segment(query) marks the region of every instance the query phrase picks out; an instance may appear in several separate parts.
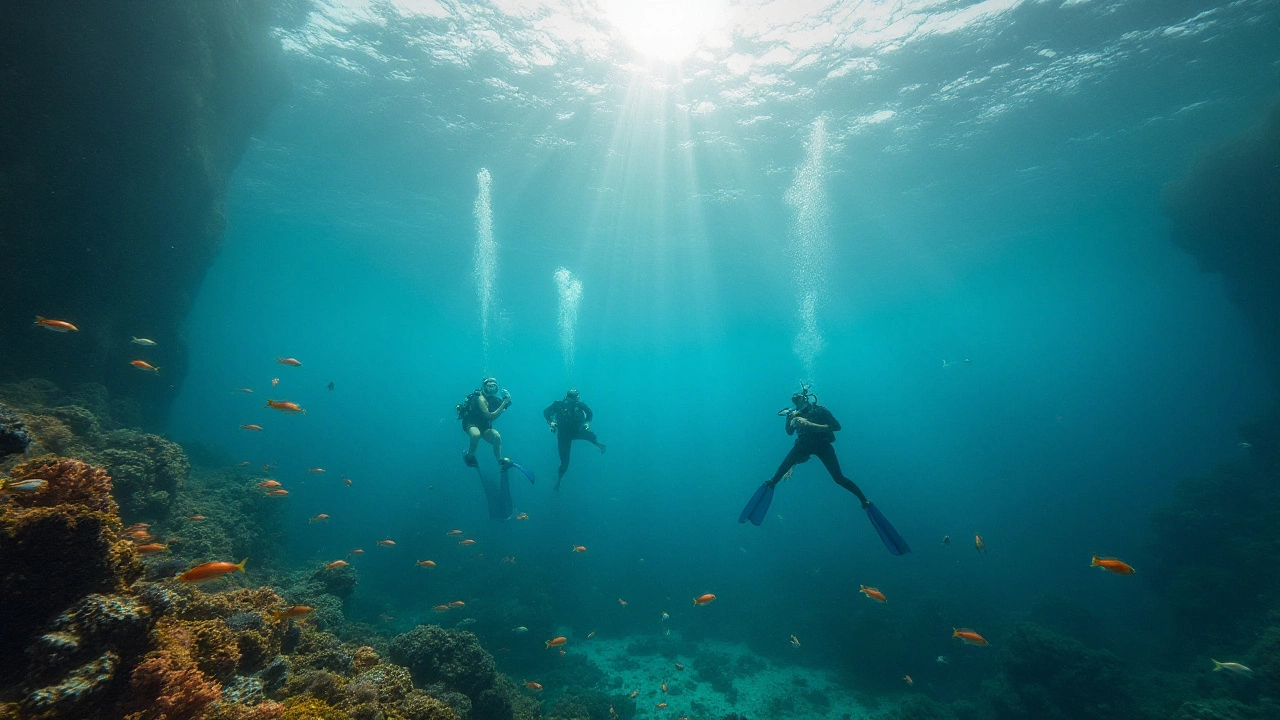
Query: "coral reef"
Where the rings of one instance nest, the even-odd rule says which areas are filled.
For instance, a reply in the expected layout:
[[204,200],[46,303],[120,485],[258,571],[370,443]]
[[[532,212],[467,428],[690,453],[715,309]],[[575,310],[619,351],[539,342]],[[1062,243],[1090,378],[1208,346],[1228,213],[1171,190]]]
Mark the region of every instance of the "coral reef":
[[459,713],[473,720],[494,720],[511,717],[513,689],[507,681],[498,675],[493,659],[479,644],[474,634],[464,631],[443,629],[433,625],[419,625],[410,632],[398,636],[391,642],[390,655],[393,662],[406,666],[416,682],[422,685],[440,684],[445,688],[465,695],[471,702],[471,714]]
[[1111,718],[1132,716],[1136,703],[1125,673],[1118,658],[1106,651],[1093,650],[1076,641],[1029,622],[1020,622],[1002,644],[1001,677],[983,686],[994,715],[998,720],[1068,718],[1107,720]]
[[25,453],[30,445],[31,439],[20,417],[4,405],[0,403],[0,458],[12,455]]

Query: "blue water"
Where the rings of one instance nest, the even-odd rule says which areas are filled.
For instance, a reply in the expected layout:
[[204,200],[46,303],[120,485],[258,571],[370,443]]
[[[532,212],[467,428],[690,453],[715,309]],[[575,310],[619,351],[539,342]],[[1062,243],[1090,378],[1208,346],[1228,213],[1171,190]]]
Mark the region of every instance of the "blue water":
[[[652,633],[663,609],[719,638],[803,638],[811,659],[858,655],[847,629],[866,608],[858,584],[879,586],[920,637],[894,659],[952,653],[951,626],[1003,627],[1046,597],[1085,599],[1117,651],[1142,654],[1160,604],[1147,587],[1089,569],[1092,552],[1142,561],[1152,510],[1167,501],[1176,482],[1239,455],[1237,426],[1274,402],[1247,326],[1220,283],[1170,242],[1160,194],[1208,146],[1252,126],[1279,87],[1273,2],[1009,2],[845,4],[840,11],[731,6],[730,38],[665,66],[628,45],[626,33],[597,18],[597,35],[567,37],[595,8],[568,3],[318,3],[301,28],[280,29],[295,87],[247,152],[229,187],[225,242],[186,326],[193,357],[169,430],[177,439],[206,441],[256,465],[268,462],[291,490],[286,556],[301,566],[361,548],[359,602],[406,621],[456,597],[548,592],[558,627]],[[736,524],[739,508],[790,448],[776,414],[804,379],[844,426],[836,446],[845,469],[913,545],[905,558],[886,554],[855,502],[812,460],[781,486],[763,527]],[[490,522],[476,477],[459,459],[466,444],[453,407],[488,374],[511,391],[515,404],[497,423],[508,455],[537,472],[539,483],[513,482],[516,507],[529,521]],[[608,453],[579,442],[562,490],[553,492],[557,453],[540,411],[570,386],[580,388]],[[485,337],[475,275],[477,173],[489,171],[496,268]],[[561,339],[555,271],[565,266],[582,284],[570,366]],[[801,347],[803,289],[813,288],[820,351]],[[817,124],[825,135],[804,195],[810,227],[787,194],[814,156]],[[887,685],[904,670],[844,657]],[[267,397],[301,403],[305,416],[283,416],[261,407]],[[715,615],[691,616],[690,597],[716,593]],[[516,579],[495,580],[494,566],[514,554]],[[464,550],[443,533],[456,527],[479,542]],[[411,563],[430,556],[442,566],[429,578]],[[497,475],[487,445],[480,446],[484,472]],[[985,560],[971,546],[974,532],[987,540]]]

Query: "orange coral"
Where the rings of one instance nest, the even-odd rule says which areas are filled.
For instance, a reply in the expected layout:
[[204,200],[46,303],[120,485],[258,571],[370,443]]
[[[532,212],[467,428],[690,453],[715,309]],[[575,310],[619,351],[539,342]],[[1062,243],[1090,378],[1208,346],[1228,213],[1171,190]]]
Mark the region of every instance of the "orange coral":
[[163,650],[150,652],[134,670],[131,677],[132,706],[140,709],[127,715],[124,720],[193,720],[201,716],[206,707],[221,696],[221,686],[203,674],[192,664],[189,654],[180,652],[176,654]]
[[30,494],[20,494],[13,497],[12,502],[19,507],[49,507],[65,504],[81,505],[97,511],[117,515],[117,505],[111,494],[112,488],[111,477],[104,471],[82,462],[50,456],[45,456],[13,467],[11,474],[15,479],[41,478],[48,482],[47,488]]

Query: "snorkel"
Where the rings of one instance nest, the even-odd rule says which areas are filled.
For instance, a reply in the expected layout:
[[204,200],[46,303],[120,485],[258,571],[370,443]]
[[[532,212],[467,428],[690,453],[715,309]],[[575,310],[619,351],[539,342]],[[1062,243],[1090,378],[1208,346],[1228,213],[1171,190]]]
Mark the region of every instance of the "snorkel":
[[810,391],[811,385],[802,382],[800,390],[792,395],[791,400],[795,408],[784,408],[778,411],[779,416],[790,417],[798,413],[803,411],[809,407],[817,404],[817,396]]

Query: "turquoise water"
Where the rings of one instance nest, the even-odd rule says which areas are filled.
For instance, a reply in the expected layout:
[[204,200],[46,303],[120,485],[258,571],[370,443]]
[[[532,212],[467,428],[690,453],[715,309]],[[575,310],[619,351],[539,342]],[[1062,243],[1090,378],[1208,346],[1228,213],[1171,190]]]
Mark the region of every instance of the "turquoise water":
[[[961,2],[673,4],[652,33],[625,3],[316,2],[279,29],[294,89],[246,151],[228,190],[224,244],[186,324],[192,359],[168,428],[177,440],[210,443],[240,461],[266,465],[290,489],[285,557],[300,567],[365,548],[349,615],[404,631],[449,600],[545,606],[522,637],[478,623],[477,634],[512,677],[533,676],[547,659],[526,649],[558,634],[615,641],[672,631],[684,643],[740,642],[775,663],[834,673],[867,703],[903,692],[904,673],[941,698],[970,697],[995,668],[990,650],[955,646],[950,628],[972,626],[994,641],[1020,618],[1072,624],[1129,661],[1157,666],[1168,634],[1165,601],[1141,580],[1155,509],[1168,502],[1177,481],[1243,455],[1237,426],[1270,407],[1276,394],[1244,318],[1215,277],[1172,244],[1161,194],[1208,146],[1255,126],[1278,87],[1274,2]],[[914,547],[907,557],[890,557],[857,507],[815,460],[797,468],[760,528],[734,522],[742,505],[791,447],[776,413],[804,380],[844,425],[836,445],[844,468]],[[528,521],[491,522],[453,407],[490,374],[513,394],[512,409],[497,421],[506,453],[538,474],[535,486],[513,478],[514,504]],[[553,492],[557,449],[540,412],[570,386],[580,388],[607,453],[578,442],[562,489]],[[1088,568],[1093,552],[1132,561],[1140,576],[1117,577]],[[307,414],[289,417],[261,407],[267,397],[298,402]],[[564,267],[582,287],[575,307],[555,273]],[[882,607],[857,594],[860,584],[881,588],[891,600]],[[709,591],[718,600],[695,610],[689,599]],[[482,444],[481,472],[498,475]],[[478,544],[457,548],[455,527]]]

